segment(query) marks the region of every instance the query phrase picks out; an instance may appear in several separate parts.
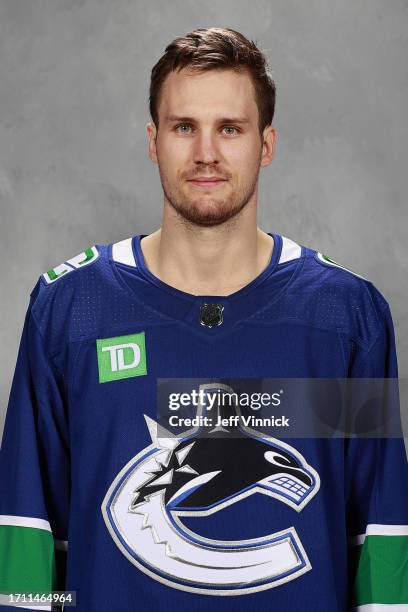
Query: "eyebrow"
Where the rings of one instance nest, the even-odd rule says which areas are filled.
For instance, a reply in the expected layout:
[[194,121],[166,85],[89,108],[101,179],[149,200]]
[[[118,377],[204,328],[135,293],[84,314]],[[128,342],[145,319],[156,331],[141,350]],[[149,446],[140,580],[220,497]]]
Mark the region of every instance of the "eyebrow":
[[[225,117],[218,120],[219,123],[247,124],[251,121],[248,118],[242,117]],[[195,123],[196,121],[194,118],[186,116],[167,115],[165,118],[166,121],[171,122],[186,122]]]

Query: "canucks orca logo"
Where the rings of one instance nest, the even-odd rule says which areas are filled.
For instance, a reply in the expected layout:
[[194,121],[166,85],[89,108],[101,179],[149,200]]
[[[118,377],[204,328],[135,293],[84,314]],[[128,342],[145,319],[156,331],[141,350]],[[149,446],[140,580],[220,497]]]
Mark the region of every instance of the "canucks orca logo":
[[[211,437],[203,437],[203,428],[194,428],[179,438],[167,432],[159,438],[157,424],[145,415],[152,442],[125,465],[110,487],[101,506],[105,522],[115,542],[126,557],[141,570],[153,578],[171,587],[208,595],[239,595],[271,588],[296,578],[312,568],[294,526],[258,538],[235,541],[210,539],[193,532],[182,523],[182,516],[205,517],[256,493],[273,497],[299,513],[317,492],[320,486],[319,476],[296,449],[281,441],[258,433],[253,429],[240,427],[240,436],[229,436],[225,429],[218,431],[214,428]],[[225,389],[232,393],[232,388],[219,384],[201,385],[211,391]]]

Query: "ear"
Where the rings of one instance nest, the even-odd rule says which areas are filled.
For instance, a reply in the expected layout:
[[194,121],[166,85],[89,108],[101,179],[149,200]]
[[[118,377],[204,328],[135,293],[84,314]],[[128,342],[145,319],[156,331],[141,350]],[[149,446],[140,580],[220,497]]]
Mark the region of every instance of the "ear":
[[274,156],[276,143],[276,130],[270,125],[265,127],[263,134],[262,151],[261,160],[261,166],[266,166],[270,164]]
[[155,123],[151,121],[146,124],[146,128],[148,140],[148,144],[149,156],[154,163],[158,162],[156,145],[157,131]]

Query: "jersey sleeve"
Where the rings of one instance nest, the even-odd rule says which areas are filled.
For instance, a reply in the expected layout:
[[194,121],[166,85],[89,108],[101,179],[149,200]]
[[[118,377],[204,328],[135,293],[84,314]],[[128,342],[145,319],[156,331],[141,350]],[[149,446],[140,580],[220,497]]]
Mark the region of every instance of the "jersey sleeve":
[[[33,299],[32,294],[24,325],[7,409],[0,453],[0,612],[16,610],[10,603],[8,593],[40,593],[55,590],[64,590],[65,559],[67,544],[69,497],[69,442],[64,378],[53,364],[35,320],[32,307]],[[21,609],[52,610],[50,605],[32,607],[28,603]]]
[[[377,610],[393,612],[408,604],[408,466],[402,429],[399,436],[385,437],[354,437],[345,441],[346,451],[345,466],[348,540],[349,546],[350,594],[350,609],[365,612]],[[379,332],[371,347],[365,352],[361,352],[353,366],[352,377],[393,379],[396,387],[398,383],[398,371],[393,324],[388,304],[382,310]],[[401,423],[399,404],[395,399],[395,393],[391,393],[388,409],[397,412],[399,425]],[[388,383],[384,380],[385,389]]]

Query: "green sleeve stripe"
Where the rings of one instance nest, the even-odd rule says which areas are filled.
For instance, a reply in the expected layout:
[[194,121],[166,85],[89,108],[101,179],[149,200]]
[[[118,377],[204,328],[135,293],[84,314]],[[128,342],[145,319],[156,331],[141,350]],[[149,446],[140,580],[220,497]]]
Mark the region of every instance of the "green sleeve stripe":
[[395,536],[367,535],[362,545],[351,547],[350,552],[349,564],[350,572],[350,582],[353,587],[353,606],[360,606],[366,604],[408,604],[408,536]]
[[0,525],[0,557],[1,561],[0,584],[0,592],[39,592],[56,590],[56,571],[53,536],[51,532],[43,529],[5,525]]

